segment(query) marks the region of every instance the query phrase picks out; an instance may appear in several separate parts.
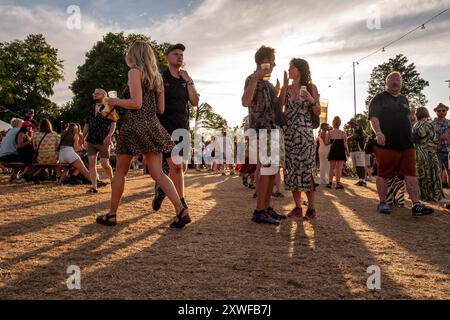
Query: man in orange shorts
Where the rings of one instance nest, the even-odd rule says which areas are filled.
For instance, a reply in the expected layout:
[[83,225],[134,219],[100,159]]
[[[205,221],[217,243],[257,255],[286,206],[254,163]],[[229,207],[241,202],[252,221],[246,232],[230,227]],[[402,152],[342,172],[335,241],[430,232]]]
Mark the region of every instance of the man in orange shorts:
[[422,216],[434,213],[433,209],[427,207],[420,202],[420,192],[419,183],[416,171],[416,154],[412,140],[412,126],[409,118],[410,112],[409,102],[405,96],[401,95],[401,91],[403,83],[402,77],[399,72],[393,72],[386,78],[386,91],[374,97],[369,106],[369,117],[373,129],[377,136],[377,141],[374,151],[377,160],[378,168],[377,188],[379,193],[380,203],[377,210],[382,214],[390,214],[390,208],[386,202],[387,194],[387,181],[398,175],[405,176],[406,187],[413,204],[412,212],[414,216]]

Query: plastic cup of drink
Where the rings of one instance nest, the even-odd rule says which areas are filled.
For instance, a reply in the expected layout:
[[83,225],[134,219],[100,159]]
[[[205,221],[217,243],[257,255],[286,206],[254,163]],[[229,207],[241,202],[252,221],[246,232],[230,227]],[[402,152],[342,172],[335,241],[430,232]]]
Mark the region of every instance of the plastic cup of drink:
[[108,97],[111,98],[117,98],[117,91],[109,91],[108,93]]
[[268,63],[264,63],[266,64],[262,64],[261,67],[263,70],[267,70],[267,72],[264,76],[263,79],[264,81],[268,81],[270,78],[271,77],[270,70],[271,65]]
[[305,92],[307,91],[307,87],[305,86],[301,86],[300,89],[300,95],[301,99],[303,99],[302,96],[302,91],[306,91]]

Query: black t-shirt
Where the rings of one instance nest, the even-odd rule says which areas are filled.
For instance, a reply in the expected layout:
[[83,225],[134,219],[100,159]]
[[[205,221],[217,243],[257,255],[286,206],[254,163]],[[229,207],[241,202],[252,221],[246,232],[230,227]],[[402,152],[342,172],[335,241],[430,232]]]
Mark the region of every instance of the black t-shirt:
[[177,129],[184,129],[189,130],[189,108],[188,104],[189,98],[187,82],[181,77],[178,79],[172,76],[169,70],[167,68],[162,74],[165,90],[165,111],[163,115],[158,115],[159,120],[170,135]]
[[414,148],[412,140],[412,127],[409,116],[410,116],[410,108],[409,103],[406,97],[402,95],[395,97],[386,91],[374,97],[369,106],[369,119],[373,117],[378,118],[380,123],[381,129],[386,138],[386,145],[381,148],[397,150],[405,150]]
[[111,128],[111,125],[113,121],[106,118],[99,113],[105,108],[102,104],[97,115],[95,115],[96,104],[90,107],[88,116],[86,122],[89,126],[87,142],[91,144],[103,144],[103,142],[108,135]]

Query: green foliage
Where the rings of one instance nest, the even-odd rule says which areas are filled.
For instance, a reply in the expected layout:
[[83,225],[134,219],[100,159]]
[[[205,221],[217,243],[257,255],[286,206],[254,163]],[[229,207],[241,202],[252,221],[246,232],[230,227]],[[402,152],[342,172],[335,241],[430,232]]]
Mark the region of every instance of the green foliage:
[[363,114],[358,114],[354,117],[344,126],[344,130],[347,131],[352,131],[352,128],[351,123],[353,122],[355,123],[364,130],[366,134],[371,135],[372,131],[370,122],[368,118],[368,112],[364,112]]
[[102,40],[96,43],[92,49],[86,53],[86,60],[84,64],[78,67],[76,80],[72,83],[71,88],[74,94],[73,102],[63,107],[62,117],[64,122],[76,122],[83,123],[88,109],[93,103],[92,98],[92,94],[96,88],[102,88],[107,91],[116,90],[119,96],[127,88],[128,72],[129,69],[125,61],[126,50],[137,40],[146,41],[153,48],[159,64],[162,66],[166,65],[165,56],[165,50],[169,46],[167,43],[159,44],[142,34],[131,34],[125,37],[124,33],[109,33],[104,36]]
[[[50,97],[54,94],[54,85],[63,79],[63,61],[58,59],[58,50],[50,46],[43,35],[39,34],[31,34],[24,40],[17,40],[10,42],[0,42],[0,104],[17,114],[22,115],[25,108],[33,108],[37,119],[42,119],[46,118],[53,121],[59,118],[60,111],[57,105],[50,101]],[[7,113],[1,113],[0,119],[8,121],[13,114]]]
[[422,92],[425,87],[429,86],[429,82],[422,79],[419,72],[417,71],[414,63],[408,64],[408,59],[404,55],[400,54],[393,58],[389,59],[389,61],[378,66],[373,69],[369,83],[368,96],[366,100],[366,104],[367,108],[374,97],[385,90],[386,82],[386,78],[392,71],[399,71],[403,78],[403,85],[402,94],[407,97],[412,107],[418,108],[419,107],[424,107],[428,102],[425,95]]
[[197,108],[192,108],[190,113],[192,120],[195,120],[195,128],[211,129],[224,130],[228,129],[228,124],[226,120],[221,116],[213,111],[213,108],[207,103],[203,103]]

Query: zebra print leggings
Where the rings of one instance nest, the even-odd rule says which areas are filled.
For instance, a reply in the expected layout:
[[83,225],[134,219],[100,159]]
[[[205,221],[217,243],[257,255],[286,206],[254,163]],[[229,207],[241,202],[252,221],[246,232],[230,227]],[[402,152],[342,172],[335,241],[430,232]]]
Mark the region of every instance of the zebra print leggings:
[[395,178],[391,179],[388,181],[387,204],[391,206],[402,207],[406,206],[405,205],[405,193],[406,189],[405,178],[396,176]]

